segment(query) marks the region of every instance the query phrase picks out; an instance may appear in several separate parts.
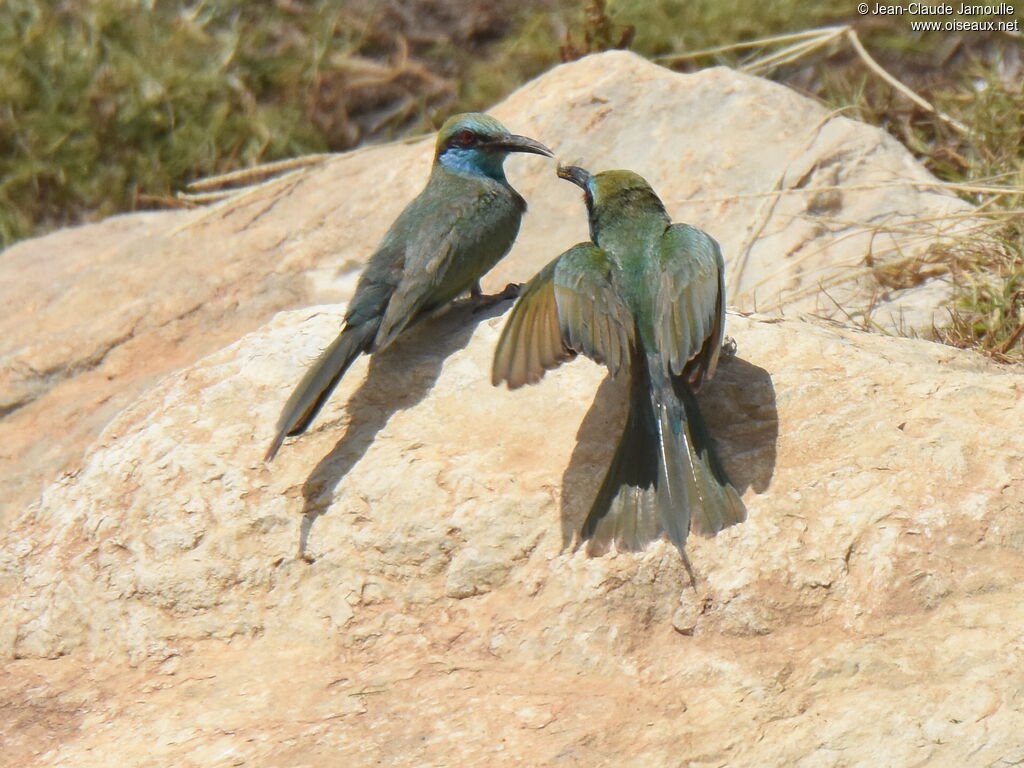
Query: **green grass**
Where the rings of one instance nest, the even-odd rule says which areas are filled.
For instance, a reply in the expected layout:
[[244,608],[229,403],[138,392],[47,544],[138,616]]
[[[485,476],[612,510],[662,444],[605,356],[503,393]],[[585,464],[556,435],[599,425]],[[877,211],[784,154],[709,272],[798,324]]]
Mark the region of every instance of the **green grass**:
[[310,79],[315,71],[315,54],[297,55],[281,26],[278,34],[253,34],[243,2],[216,4],[153,3],[150,10],[128,1],[41,3],[34,0],[9,0],[0,6],[0,224],[0,236],[5,244],[43,229],[138,207],[140,194],[166,195],[180,179],[281,156],[325,148],[324,137],[309,124],[303,103],[266,101],[266,92]]
[[[398,22],[368,2],[295,0],[261,3],[227,0],[200,2],[181,0],[68,0],[60,3],[35,0],[6,0],[0,4],[0,245],[52,228],[135,208],[172,193],[193,178],[305,153],[349,148],[369,138],[387,138],[409,127],[423,127],[428,115],[453,101],[456,88],[440,66],[425,66],[408,55]],[[417,45],[414,52],[438,47],[430,40]]]
[[[955,258],[950,261],[958,293],[950,309],[951,324],[937,333],[942,341],[963,347],[973,347],[1002,361],[1024,362],[1024,212],[1024,193],[968,198],[975,204],[984,204],[991,216],[989,229],[959,244]],[[922,136],[918,151],[937,175],[956,180],[995,178],[1002,184],[1024,191],[1024,93],[1018,80],[1015,87],[995,75],[992,69],[977,63],[969,74],[966,87],[945,89],[935,94],[937,105],[972,128],[971,135],[956,135],[934,126],[929,135]]]
[[1015,225],[1002,237],[996,234],[987,248],[968,248],[962,261],[954,271],[958,295],[951,308],[951,323],[937,331],[938,338],[946,343],[963,348],[975,348],[1002,362],[1024,362],[1024,351],[1020,348],[1024,333],[1024,241],[1019,225]]

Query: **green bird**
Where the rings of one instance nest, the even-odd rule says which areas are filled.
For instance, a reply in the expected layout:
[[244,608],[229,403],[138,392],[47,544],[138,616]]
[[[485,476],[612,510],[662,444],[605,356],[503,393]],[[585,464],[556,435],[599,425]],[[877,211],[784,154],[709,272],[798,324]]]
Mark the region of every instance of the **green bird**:
[[[485,114],[465,113],[448,118],[438,133],[434,162],[426,187],[398,216],[367,263],[348,307],[341,332],[306,372],[285,405],[277,425],[277,432],[264,460],[272,461],[285,438],[305,431],[353,361],[361,353],[371,354],[388,346],[403,330],[468,291],[478,299],[481,295],[479,280],[511,249],[527,205],[506,179],[503,165],[508,153],[521,152],[552,156],[551,150],[533,139],[512,134],[497,120]],[[497,297],[512,298],[519,288],[513,285]]]
[[612,375],[625,368],[630,378],[629,408],[624,431],[581,533],[591,553],[604,552],[613,540],[620,550],[637,550],[666,532],[685,559],[684,545],[690,530],[709,536],[746,518],[745,508],[718,459],[694,394],[715,372],[723,339],[725,318],[724,263],[718,244],[707,233],[685,224],[672,224],[663,204],[646,180],[632,171],[616,170],[592,175],[580,167],[558,168],[558,175],[584,188],[592,242],[577,244],[550,263],[525,286],[504,327],[493,358],[492,383],[506,382],[511,390],[538,381],[548,371],[580,353],[608,367]]

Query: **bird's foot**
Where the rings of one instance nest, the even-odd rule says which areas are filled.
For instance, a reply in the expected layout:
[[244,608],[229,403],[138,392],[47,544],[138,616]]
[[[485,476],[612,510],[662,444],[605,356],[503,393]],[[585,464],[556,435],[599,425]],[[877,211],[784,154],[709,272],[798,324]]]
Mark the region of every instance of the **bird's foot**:
[[734,338],[727,336],[724,339],[721,349],[721,358],[727,360],[735,357],[737,353],[737,343]]
[[477,303],[472,312],[478,313],[498,303],[509,300],[516,299],[519,295],[523,285],[518,283],[510,283],[500,292],[495,294],[485,295],[481,293],[473,293],[471,290],[471,297]]

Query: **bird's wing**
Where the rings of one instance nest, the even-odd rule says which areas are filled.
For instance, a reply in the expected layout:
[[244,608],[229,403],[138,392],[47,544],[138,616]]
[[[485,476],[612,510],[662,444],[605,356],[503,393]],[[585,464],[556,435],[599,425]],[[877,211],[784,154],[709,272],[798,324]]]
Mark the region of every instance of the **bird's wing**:
[[435,190],[428,187],[418,206],[409,206],[413,214],[408,222],[398,221],[393,229],[405,246],[400,276],[386,308],[376,340],[376,349],[386,346],[408,325],[423,313],[431,311],[457,298],[497,262],[511,246],[517,233],[522,213],[515,194],[496,189],[457,190],[449,195],[442,186]]
[[724,262],[718,244],[703,231],[684,224],[676,224],[667,229],[660,243],[660,267],[655,302],[655,330],[657,347],[666,366],[666,373],[686,376],[695,389],[714,374],[723,338],[725,314],[724,289]]
[[497,345],[492,370],[492,384],[507,381],[510,389],[539,381],[545,372],[580,353],[608,367],[613,374],[628,360],[633,342],[634,324],[628,308],[615,291],[612,281],[612,265],[606,253],[592,243],[581,243],[568,250],[549,264],[526,285],[507,321]]

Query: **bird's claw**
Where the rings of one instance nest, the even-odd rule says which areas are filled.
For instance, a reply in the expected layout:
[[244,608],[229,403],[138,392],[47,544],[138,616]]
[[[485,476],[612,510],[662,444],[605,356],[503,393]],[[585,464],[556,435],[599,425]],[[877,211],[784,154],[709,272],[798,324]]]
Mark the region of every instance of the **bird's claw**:
[[727,360],[736,356],[737,352],[737,343],[734,338],[727,336],[724,339],[721,349],[721,357]]
[[495,295],[501,299],[499,300],[506,300],[518,298],[524,286],[522,283],[508,283],[501,293]]
[[501,292],[489,295],[479,294],[471,296],[477,303],[473,310],[473,313],[478,313],[498,303],[508,300],[516,299],[520,294],[523,285],[518,283],[509,283]]

